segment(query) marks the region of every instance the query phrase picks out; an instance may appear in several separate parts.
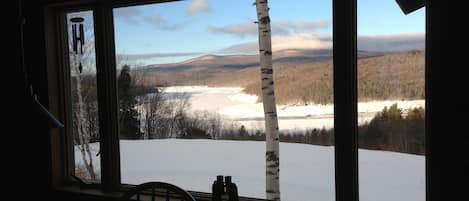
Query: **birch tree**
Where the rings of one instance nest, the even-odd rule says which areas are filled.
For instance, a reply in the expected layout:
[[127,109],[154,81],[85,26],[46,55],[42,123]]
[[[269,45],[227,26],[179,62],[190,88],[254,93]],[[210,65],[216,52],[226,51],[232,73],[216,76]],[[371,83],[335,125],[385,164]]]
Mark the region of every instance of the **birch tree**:
[[[89,143],[90,143],[89,135],[87,127],[89,127],[87,120],[88,112],[86,109],[85,100],[82,94],[83,93],[82,86],[83,78],[81,74],[78,69],[80,65],[75,62],[81,60],[78,58],[74,58],[76,59],[72,59],[72,63],[76,63],[72,69],[76,73],[75,78],[75,83],[76,99],[74,103],[74,110],[73,112],[75,123],[77,127],[78,147],[81,153],[82,159],[85,167],[88,173],[91,180],[96,180],[96,176],[94,171],[93,162],[93,156],[92,156]],[[78,55],[74,57],[79,57]]]
[[257,22],[258,26],[260,55],[262,96],[264,110],[266,138],[266,198],[269,200],[280,201],[279,170],[279,132],[275,98],[272,62],[271,31],[268,3],[268,0],[256,0],[255,4],[257,13],[258,20]]
[[[73,38],[69,37],[69,47],[70,70],[71,76],[74,81],[72,84],[73,102],[73,121],[75,129],[73,131],[76,136],[75,143],[80,152],[84,167],[88,175],[87,179],[96,180],[97,176],[94,170],[94,163],[90,145],[90,138],[92,133],[98,130],[97,125],[90,123],[98,123],[87,121],[89,120],[96,119],[97,108],[92,108],[93,106],[97,106],[96,97],[90,97],[92,92],[91,88],[95,87],[95,84],[85,81],[87,76],[93,77],[95,73],[93,69],[94,67],[94,36],[92,24],[86,19],[84,24],[86,43],[82,46],[84,52],[76,53],[72,50]],[[73,17],[82,16],[87,19],[92,18],[86,13],[77,13],[76,16],[68,15],[68,21]],[[69,35],[70,37],[72,34],[71,24],[69,24]]]

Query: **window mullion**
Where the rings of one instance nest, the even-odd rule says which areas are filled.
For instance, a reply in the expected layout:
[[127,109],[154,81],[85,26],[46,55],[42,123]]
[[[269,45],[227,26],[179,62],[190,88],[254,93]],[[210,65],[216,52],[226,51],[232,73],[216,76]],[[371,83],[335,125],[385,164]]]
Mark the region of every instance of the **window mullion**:
[[110,3],[104,2],[96,6],[94,10],[95,34],[97,73],[98,99],[99,113],[99,131],[101,139],[101,179],[104,191],[115,191],[119,189],[120,185],[120,157],[119,148],[118,125],[118,110],[116,81],[114,32],[112,7]]
[[335,158],[336,201],[358,201],[358,149],[357,138],[358,134],[357,109],[357,15],[356,0],[333,0],[333,42],[334,98],[334,112],[335,116],[334,121]]
[[[60,74],[63,79],[62,81],[63,87],[61,91],[62,92],[61,96],[64,103],[63,107],[64,115],[63,117],[65,121],[66,125],[72,125],[73,118],[72,115],[72,99],[70,70],[70,66],[68,45],[67,22],[66,13],[62,11],[58,11],[57,17],[58,31],[60,37],[58,41],[59,42],[60,52],[64,52],[60,56],[64,69],[59,68]],[[67,150],[64,152],[65,154],[63,158],[65,162],[64,165],[64,171],[63,175],[64,181],[68,182],[70,175],[74,175],[74,163],[75,159],[74,152],[74,146],[72,126],[65,126],[64,131],[65,135],[63,143],[64,143]]]

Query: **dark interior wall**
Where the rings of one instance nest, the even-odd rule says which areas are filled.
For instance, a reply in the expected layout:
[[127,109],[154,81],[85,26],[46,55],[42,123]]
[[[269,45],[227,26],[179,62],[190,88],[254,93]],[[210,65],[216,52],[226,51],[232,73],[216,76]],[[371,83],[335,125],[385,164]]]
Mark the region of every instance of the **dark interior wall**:
[[47,200],[50,184],[50,143],[48,126],[44,122],[33,103],[24,81],[22,50],[20,9],[25,17],[24,32],[24,65],[30,74],[29,79],[42,102],[47,104],[47,86],[44,39],[42,11],[39,1],[23,1],[21,7],[18,0],[1,1],[2,14],[9,13],[1,19],[7,25],[1,28],[3,41],[2,62],[2,112],[1,148],[0,177],[2,192],[4,189],[6,194],[2,194],[2,201],[5,195],[10,196],[14,195],[17,200]]
[[[427,95],[430,99],[427,111],[427,127],[429,131],[427,146],[427,170],[430,176],[427,180],[427,194],[430,201],[443,200],[469,200],[469,172],[469,143],[467,127],[467,113],[463,112],[467,105],[462,97],[468,90],[466,69],[467,65],[467,50],[458,50],[463,44],[467,44],[468,33],[460,27],[467,24],[464,12],[456,12],[452,1],[438,0],[427,0],[427,9],[428,19],[431,23],[427,28],[428,37],[427,66],[428,79],[427,84]],[[2,30],[4,42],[10,44],[2,54],[5,60],[2,65],[2,102],[5,106],[2,111],[6,118],[2,120],[1,143],[1,178],[3,184],[7,184],[6,189],[2,184],[2,191],[19,194],[16,198],[27,200],[47,200],[50,187],[50,147],[49,130],[30,100],[28,93],[23,83],[23,77],[20,47],[21,47],[19,8],[17,0],[2,2],[2,9],[8,11],[8,15],[3,17],[7,27]],[[47,103],[47,83],[42,8],[39,1],[25,1],[22,6],[26,19],[24,40],[25,58],[25,63],[36,92],[43,103]]]
[[469,34],[467,29],[463,29],[467,24],[467,8],[463,9],[453,2],[442,0],[427,0],[427,19],[430,23],[427,27],[427,65],[427,97],[431,100],[427,102],[427,127],[428,131],[427,146],[427,171],[430,176],[427,180],[427,195],[432,201],[439,200],[469,200],[469,148],[467,108],[467,99],[462,97],[467,96],[468,78],[467,69],[468,58],[467,47]]

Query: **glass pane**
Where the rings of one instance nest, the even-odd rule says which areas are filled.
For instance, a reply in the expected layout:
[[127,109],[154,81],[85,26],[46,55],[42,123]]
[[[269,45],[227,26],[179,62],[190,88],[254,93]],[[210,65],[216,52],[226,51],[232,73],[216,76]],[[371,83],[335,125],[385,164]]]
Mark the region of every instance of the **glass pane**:
[[75,169],[75,176],[87,181],[100,182],[100,172],[99,141],[97,91],[96,76],[96,67],[94,43],[94,36],[93,15],[92,11],[84,11],[82,12],[67,13],[67,17],[69,50],[70,72],[71,83],[70,88],[72,100],[72,118],[73,122],[72,129],[74,149]]
[[397,3],[393,1],[382,1],[358,0],[358,97],[359,127],[359,171],[360,201],[396,201],[425,201],[425,196],[425,74],[425,10],[421,9],[407,15],[404,15]]
[[[114,12],[117,64],[117,74],[120,109],[121,169],[122,183],[137,184],[149,181],[165,181],[193,191],[212,192],[212,185],[217,175],[232,176],[232,181],[237,184],[240,196],[266,198],[266,153],[264,112],[261,98],[261,80],[259,64],[259,54],[256,7],[252,5],[253,1],[208,0],[165,3],[134,7],[116,8]],[[280,137],[280,191],[282,200],[288,201],[307,200],[335,201],[333,130],[332,43],[332,0],[315,1],[303,0],[293,4],[283,1],[269,1],[271,18],[274,74]]]

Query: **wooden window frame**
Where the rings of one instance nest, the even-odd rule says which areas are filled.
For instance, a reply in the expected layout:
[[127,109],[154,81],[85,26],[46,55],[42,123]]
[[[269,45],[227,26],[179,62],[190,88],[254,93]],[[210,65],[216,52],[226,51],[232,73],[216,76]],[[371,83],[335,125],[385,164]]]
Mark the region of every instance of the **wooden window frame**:
[[[115,49],[113,15],[114,8],[176,1],[180,0],[68,0],[48,0],[46,4],[46,29],[47,35],[58,36],[58,41],[55,37],[46,38],[46,42],[52,48],[47,51],[49,76],[57,78],[58,82],[49,81],[49,85],[53,83],[58,83],[51,100],[59,105],[56,109],[66,123],[72,120],[65,115],[72,109],[65,103],[70,102],[65,87],[70,81],[66,74],[68,68],[61,68],[58,66],[68,66],[68,55],[64,54],[67,40],[62,37],[64,30],[64,14],[73,10],[92,10],[94,15],[95,43],[96,57],[100,138],[101,154],[101,184],[98,188],[105,192],[121,192],[126,185],[121,185],[119,142],[117,117],[118,111],[116,77]],[[357,101],[357,0],[333,0],[333,67],[334,103],[335,189],[336,201],[359,201],[358,174],[358,140]],[[70,127],[53,136],[53,150],[58,150],[66,154],[54,154],[53,159],[53,170],[57,170],[53,175],[56,187],[70,182],[70,175],[73,171],[73,150],[71,150],[71,141],[67,137],[71,132]],[[199,193],[201,200],[211,193]],[[426,107],[430,106],[426,98]],[[430,91],[426,86],[426,92]],[[428,130],[426,129],[426,141]]]
[[334,146],[335,154],[335,187],[336,201],[359,201],[358,174],[358,144],[357,93],[357,0],[333,0],[333,75],[334,97]]

